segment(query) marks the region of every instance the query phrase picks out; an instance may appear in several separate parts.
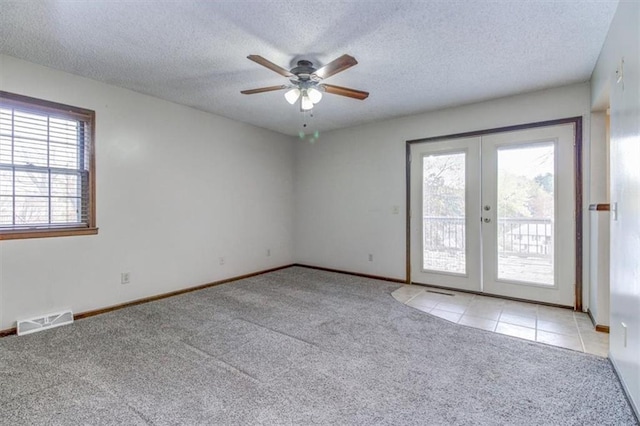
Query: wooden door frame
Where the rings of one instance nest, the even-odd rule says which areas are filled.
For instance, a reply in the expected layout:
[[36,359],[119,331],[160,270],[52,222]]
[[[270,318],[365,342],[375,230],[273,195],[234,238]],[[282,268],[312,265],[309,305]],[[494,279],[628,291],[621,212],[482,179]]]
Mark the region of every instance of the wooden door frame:
[[583,290],[583,249],[582,245],[583,239],[583,214],[582,210],[583,196],[582,167],[582,116],[567,118],[522,124],[460,133],[416,139],[406,141],[406,232],[406,283],[411,285],[411,150],[411,146],[415,144],[462,138],[474,137],[497,133],[525,130],[540,127],[546,127],[565,124],[573,124],[575,132],[574,139],[574,167],[575,213],[574,217],[575,223],[575,254],[576,258],[575,267],[575,294],[574,309],[581,312],[583,308],[582,294]]

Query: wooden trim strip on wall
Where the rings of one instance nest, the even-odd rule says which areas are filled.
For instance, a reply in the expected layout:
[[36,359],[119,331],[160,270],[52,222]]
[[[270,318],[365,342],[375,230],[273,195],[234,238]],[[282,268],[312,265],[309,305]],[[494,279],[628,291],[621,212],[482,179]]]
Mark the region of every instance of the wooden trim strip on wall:
[[583,230],[583,199],[582,164],[582,117],[573,117],[575,136],[574,157],[575,213],[575,229],[576,233],[575,240],[575,254],[576,258],[575,283],[575,309],[579,312],[583,312]]
[[581,116],[567,118],[522,124],[495,128],[445,135],[409,140],[405,143],[410,144],[428,142],[432,142],[451,139],[474,137],[490,134],[530,129],[540,127],[546,127],[565,124],[575,123],[582,120]]
[[[146,303],[187,293],[205,289],[211,287],[257,276],[295,266],[294,263],[282,266],[268,269],[229,278],[205,284],[148,297],[135,300],[128,302],[94,310],[87,311],[74,315],[74,320],[78,320],[106,313],[128,307]],[[14,327],[0,331],[0,337],[16,334],[16,328]]]
[[408,142],[406,145],[406,183],[405,187],[406,191],[406,210],[405,219],[407,224],[405,232],[406,246],[405,252],[406,254],[406,260],[405,271],[406,275],[405,280],[406,284],[411,284],[411,207],[411,193],[410,189],[411,177],[411,146]]
[[610,211],[610,204],[606,203],[602,203],[600,204],[590,204],[589,207],[589,211]]

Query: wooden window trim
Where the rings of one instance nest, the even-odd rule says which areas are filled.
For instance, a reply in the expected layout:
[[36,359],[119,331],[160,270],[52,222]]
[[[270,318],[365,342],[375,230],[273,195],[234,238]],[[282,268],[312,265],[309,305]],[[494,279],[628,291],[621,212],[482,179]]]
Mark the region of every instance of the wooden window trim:
[[5,240],[39,238],[91,235],[99,234],[96,224],[96,190],[95,177],[96,173],[95,158],[95,130],[96,126],[95,111],[45,100],[12,93],[0,90],[0,98],[9,104],[18,105],[23,108],[30,109],[40,113],[45,112],[54,116],[79,119],[89,123],[90,131],[89,140],[90,152],[88,158],[89,163],[88,174],[88,210],[86,226],[55,226],[49,227],[0,230],[0,241]]
[[67,228],[55,229],[27,230],[12,230],[0,232],[0,240],[26,239],[35,238],[62,237],[67,236],[71,236],[94,235],[98,234],[98,228],[94,227],[89,228],[87,227],[78,228],[72,227]]

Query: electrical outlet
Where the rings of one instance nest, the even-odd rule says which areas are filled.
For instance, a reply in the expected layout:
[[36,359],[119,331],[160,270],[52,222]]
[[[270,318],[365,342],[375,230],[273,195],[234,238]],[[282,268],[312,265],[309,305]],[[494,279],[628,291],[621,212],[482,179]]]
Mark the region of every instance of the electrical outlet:
[[219,257],[219,265],[223,265],[225,264],[225,260],[224,257]]
[[400,213],[400,207],[398,205],[394,205],[393,207],[392,205],[392,214],[396,215]]
[[122,272],[121,275],[121,284],[129,284],[130,282],[130,273],[128,272]]
[[371,262],[373,262],[373,254],[369,254],[368,256],[368,260]]
[[270,248],[266,250],[266,256],[269,257],[271,256],[271,252]]

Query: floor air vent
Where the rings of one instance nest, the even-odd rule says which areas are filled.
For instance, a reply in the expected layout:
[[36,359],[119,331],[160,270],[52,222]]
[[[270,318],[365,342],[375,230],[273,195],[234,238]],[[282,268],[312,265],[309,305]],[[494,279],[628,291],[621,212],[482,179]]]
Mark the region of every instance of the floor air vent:
[[440,294],[450,296],[455,296],[455,294],[449,293],[442,291],[431,290],[427,290],[427,292],[432,293]]
[[17,334],[20,336],[32,333],[73,323],[73,316],[72,311],[68,310],[60,313],[48,314],[43,316],[25,320],[18,321],[17,326]]

